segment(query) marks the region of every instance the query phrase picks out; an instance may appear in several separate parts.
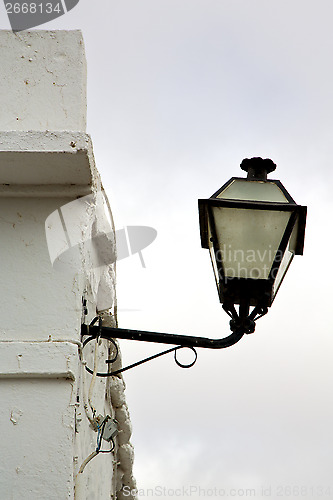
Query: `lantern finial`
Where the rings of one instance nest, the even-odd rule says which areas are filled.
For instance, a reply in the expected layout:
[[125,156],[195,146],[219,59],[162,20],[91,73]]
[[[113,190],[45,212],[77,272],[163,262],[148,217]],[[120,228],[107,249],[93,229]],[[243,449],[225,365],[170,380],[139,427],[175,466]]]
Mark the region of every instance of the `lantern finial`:
[[247,180],[260,180],[267,181],[267,174],[275,170],[277,165],[270,159],[264,159],[260,157],[254,157],[249,159],[247,158],[242,161],[240,165],[241,169],[248,172]]

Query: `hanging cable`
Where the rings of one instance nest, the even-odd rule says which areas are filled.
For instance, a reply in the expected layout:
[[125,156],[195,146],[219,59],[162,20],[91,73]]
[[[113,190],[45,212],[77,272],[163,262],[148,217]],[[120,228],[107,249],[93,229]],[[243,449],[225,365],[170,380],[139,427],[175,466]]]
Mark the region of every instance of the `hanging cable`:
[[[101,335],[97,335],[96,340],[94,351],[94,365],[92,377],[88,393],[88,403],[91,409],[93,416],[94,419],[96,415],[96,410],[92,402],[92,396],[95,383],[97,374],[98,362],[98,347],[100,336]],[[94,319],[91,324],[92,326],[99,318],[99,328],[101,332],[102,324],[102,318],[100,317],[98,318],[94,318]]]
[[77,477],[81,474],[82,474],[85,468],[90,461],[100,453],[109,453],[113,452],[115,447],[115,443],[112,436],[110,440],[108,439],[112,444],[110,450],[103,450],[101,449],[102,441],[106,424],[107,422],[110,418],[111,417],[107,415],[103,420],[98,426],[98,430],[97,439],[96,449],[83,461],[78,472]]
[[83,473],[84,470],[86,466],[93,458],[99,454],[99,451],[96,450],[90,454],[83,462],[78,472],[78,475]]
[[92,402],[92,396],[95,383],[96,379],[97,369],[97,363],[98,345],[99,339],[97,336],[94,349],[94,365],[92,377],[89,388],[88,395],[88,403],[91,409],[93,416],[94,418],[96,414],[96,410]]
[[92,413],[92,411],[89,407],[89,406],[86,395],[86,361],[83,361],[82,363],[84,367],[82,377],[82,388],[83,406],[87,417],[93,429],[96,430],[96,422]]

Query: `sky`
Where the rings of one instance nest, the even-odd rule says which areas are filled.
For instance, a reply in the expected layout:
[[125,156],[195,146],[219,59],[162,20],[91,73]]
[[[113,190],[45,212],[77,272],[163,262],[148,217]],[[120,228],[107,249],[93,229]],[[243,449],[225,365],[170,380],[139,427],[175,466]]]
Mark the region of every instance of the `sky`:
[[[228,316],[221,310],[207,250],[200,248],[197,199],[209,197],[232,176],[244,176],[238,166],[244,157],[269,157],[278,165],[273,177],[280,179],[297,203],[308,206],[304,256],[295,258],[268,315],[258,321],[255,332],[224,351],[198,350],[198,362],[189,370],[178,368],[170,354],[125,373],[127,399],[133,426],[132,442],[135,448],[134,472],[141,498],[188,497],[196,500],[204,497],[273,498],[297,496],[303,499],[333,498],[332,460],[333,456],[333,386],[331,298],[332,198],[333,78],[332,61],[333,43],[332,28],[333,6],[331,1],[281,0],[83,0],[67,14],[38,28],[43,29],[81,29],[84,37],[88,69],[88,132],[92,137],[96,162],[110,201],[117,229],[130,225],[149,225],[157,230],[157,239],[142,252],[146,267],[142,267],[138,254],[117,263],[119,327],[220,338],[229,335]],[[160,346],[121,340],[124,365],[164,349]],[[10,29],[4,7],[0,6],[1,29]]]

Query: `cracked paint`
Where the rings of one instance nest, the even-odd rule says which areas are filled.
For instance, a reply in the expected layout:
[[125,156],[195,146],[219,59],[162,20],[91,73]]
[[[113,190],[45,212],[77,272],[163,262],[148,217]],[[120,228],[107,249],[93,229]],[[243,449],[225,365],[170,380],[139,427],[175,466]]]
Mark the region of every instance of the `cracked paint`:
[[12,425],[17,425],[23,414],[23,413],[20,409],[16,409],[16,408],[11,411],[10,421],[14,424]]

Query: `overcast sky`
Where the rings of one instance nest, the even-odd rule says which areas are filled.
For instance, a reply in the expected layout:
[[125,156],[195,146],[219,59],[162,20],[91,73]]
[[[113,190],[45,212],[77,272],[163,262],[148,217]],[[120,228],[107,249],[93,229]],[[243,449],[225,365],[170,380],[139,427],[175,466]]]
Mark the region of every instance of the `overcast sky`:
[[[136,480],[143,496],[149,487],[172,489],[200,486],[205,491],[190,496],[196,500],[213,490],[236,488],[235,498],[246,498],[246,489],[255,489],[256,498],[270,498],[288,497],[288,487],[304,487],[298,496],[303,499],[333,498],[332,458],[333,452],[332,277],[332,234],[333,40],[332,29],[333,7],[331,0],[99,0],[83,0],[65,16],[39,27],[45,29],[83,29],[88,67],[88,132],[92,136],[97,164],[111,203],[117,228],[129,225],[152,225],[159,233],[155,242],[142,253],[147,267],[143,270],[138,254],[118,263],[119,326],[124,327],[219,338],[229,335],[228,317],[219,304],[208,252],[200,248],[197,199],[209,197],[232,176],[244,175],[238,166],[244,157],[269,157],[279,166],[272,177],[279,178],[298,203],[309,206],[304,257],[296,257],[268,315],[258,321],[255,333],[225,351],[199,351],[197,364],[187,371],[178,368],[170,355],[125,373],[127,398],[132,420]],[[124,364],[161,350],[158,346],[121,342]],[[1,5],[1,28],[10,28]]]

